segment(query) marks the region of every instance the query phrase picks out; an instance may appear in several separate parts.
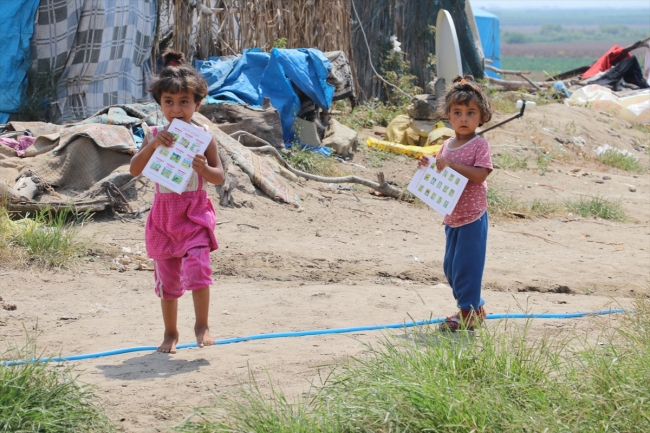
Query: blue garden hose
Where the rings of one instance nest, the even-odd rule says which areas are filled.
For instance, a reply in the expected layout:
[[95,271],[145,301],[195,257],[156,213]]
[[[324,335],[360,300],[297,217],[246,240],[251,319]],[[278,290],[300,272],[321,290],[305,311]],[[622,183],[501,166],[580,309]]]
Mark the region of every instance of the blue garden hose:
[[[443,322],[446,318],[437,318],[419,321],[368,326],[314,330],[261,334],[217,340],[214,341],[214,345],[222,345],[250,341],[276,338],[295,337],[348,333],[389,329],[397,329],[434,324]],[[28,360],[15,360],[2,362],[2,366],[20,365],[29,362],[54,362],[75,361],[143,351],[148,352],[157,350],[157,346],[139,346],[86,354],[59,357],[35,358]],[[547,313],[543,314],[528,313],[502,314],[490,314],[485,318],[489,320],[498,319],[567,319],[618,313],[625,313],[623,309],[611,309],[592,312],[581,312],[558,314]],[[181,349],[198,347],[197,343],[186,343],[175,346],[177,349]]]

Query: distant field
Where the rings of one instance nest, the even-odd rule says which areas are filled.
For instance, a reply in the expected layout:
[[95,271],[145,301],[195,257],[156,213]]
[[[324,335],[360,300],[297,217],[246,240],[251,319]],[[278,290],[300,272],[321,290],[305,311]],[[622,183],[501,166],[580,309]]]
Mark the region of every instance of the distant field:
[[[500,32],[520,32],[525,34],[536,33],[541,30],[542,25],[503,25],[501,22],[500,27]],[[593,24],[588,25],[563,25],[563,29],[564,28],[568,30],[577,30],[581,29],[594,31],[599,29],[601,25]],[[626,24],[626,27],[633,29],[644,29],[648,30],[648,35],[650,35],[650,30],[646,25],[638,24]]]
[[509,70],[538,71],[545,71],[553,75],[571,70],[583,66],[587,66],[593,64],[596,58],[578,58],[556,57],[502,57],[502,68]]
[[[502,69],[540,71],[545,71],[552,73],[565,72],[582,66],[591,65],[615,44],[603,42],[580,42],[578,43],[549,43],[527,44],[502,44],[501,48],[502,64]],[[642,49],[631,53],[637,56],[641,65],[644,63],[645,53]],[[622,43],[621,46],[626,46],[630,43]]]
[[551,23],[561,25],[583,26],[600,25],[613,25],[640,26],[650,29],[650,7],[636,9],[584,9],[580,10],[568,9],[486,9],[499,17],[501,26],[539,26],[546,23]]
[[[615,44],[611,42],[573,42],[569,43],[542,43],[520,44],[501,44],[501,53],[502,57],[543,57],[590,58],[596,59],[600,57],[610,49]],[[618,46],[626,46],[633,42],[620,42]]]

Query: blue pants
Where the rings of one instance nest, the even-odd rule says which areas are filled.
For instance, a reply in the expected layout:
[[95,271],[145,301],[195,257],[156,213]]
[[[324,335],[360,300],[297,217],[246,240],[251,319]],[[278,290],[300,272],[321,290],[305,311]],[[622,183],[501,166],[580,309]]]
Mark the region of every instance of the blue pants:
[[457,302],[459,308],[466,310],[476,310],[485,303],[481,296],[482,277],[485,267],[488,226],[488,217],[487,212],[479,219],[469,224],[455,228],[445,226],[446,242],[445,255],[443,265],[445,275],[452,289],[453,295]]

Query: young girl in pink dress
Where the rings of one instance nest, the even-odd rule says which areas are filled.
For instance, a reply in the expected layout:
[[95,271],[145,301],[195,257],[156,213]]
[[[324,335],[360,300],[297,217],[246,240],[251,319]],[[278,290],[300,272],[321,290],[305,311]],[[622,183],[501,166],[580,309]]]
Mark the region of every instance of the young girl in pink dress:
[[[217,144],[213,138],[204,154],[197,154],[192,161],[192,176],[184,192],[180,195],[156,183],[154,200],[146,225],[145,238],[147,253],[154,261],[155,292],[160,299],[165,330],[163,342],[158,348],[158,352],[175,353],[179,337],[177,326],[178,299],[188,290],[192,292],[196,320],[194,330],[199,347],[213,344],[208,323],[211,277],[210,252],[219,248],[214,233],[216,221],[215,211],[206,191],[207,183],[219,185],[224,181],[224,173],[218,153]],[[163,54],[163,68],[159,76],[154,78],[149,90],[161,109],[168,123],[176,119],[189,123],[207,92],[207,86],[203,77],[186,61],[182,53],[168,51]],[[161,146],[168,147],[173,146],[174,138],[166,127],[152,127],[151,136],[145,137],[141,149],[131,160],[130,171],[133,176],[140,175],[156,149]]]
[[[471,76],[455,78],[444,99],[443,114],[448,120],[455,132],[455,137],[446,141],[443,145],[436,160],[436,166],[438,173],[446,167],[450,167],[469,179],[465,189],[452,213],[444,217],[446,240],[445,255],[443,265],[444,271],[459,309],[457,313],[447,317],[439,328],[444,331],[471,330],[482,323],[486,316],[483,299],[481,295],[482,278],[485,264],[488,226],[487,203],[487,185],[486,178],[493,170],[489,142],[476,134],[477,127],[489,121],[492,113],[491,105],[480,84],[476,83]],[[420,167],[429,165],[428,156],[421,156],[418,163]]]

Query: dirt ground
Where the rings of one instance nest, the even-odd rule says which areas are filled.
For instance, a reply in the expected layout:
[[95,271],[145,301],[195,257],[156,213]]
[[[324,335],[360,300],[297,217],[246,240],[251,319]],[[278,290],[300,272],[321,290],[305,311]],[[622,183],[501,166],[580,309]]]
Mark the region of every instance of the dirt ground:
[[[260,193],[235,192],[236,208],[217,208],[219,224],[216,231],[221,248],[212,254],[213,279],[211,306],[211,333],[216,340],[255,334],[385,324],[445,316],[454,310],[453,298],[442,271],[444,240],[442,217],[424,205],[371,195],[367,189],[310,182],[294,185],[303,202],[300,209],[274,202]],[[558,202],[581,196],[596,196],[620,201],[629,219],[621,223],[567,214],[544,218],[491,218],[484,282],[488,313],[529,312],[533,313],[592,311],[612,306],[631,307],[634,297],[650,295],[650,181],[647,173],[622,172],[593,161],[593,149],[604,144],[631,151],[648,169],[648,136],[605,114],[553,104],[538,108],[524,117],[486,135],[496,158],[506,152],[527,162],[527,169],[496,169],[488,179],[488,184],[529,204],[536,199]],[[53,270],[0,268],[0,297],[17,307],[15,311],[0,310],[0,343],[22,345],[26,330],[37,337],[37,348],[44,354],[76,355],[127,347],[157,345],[162,341],[162,322],[151,270],[111,270],[111,262],[129,247],[128,257],[143,251],[145,214],[98,215],[81,232],[89,254],[68,268]],[[174,355],[140,352],[74,362],[84,382],[93,384],[113,421],[125,432],[157,431],[176,424],[192,413],[192,407],[210,404],[214,395],[231,394],[253,371],[262,389],[269,390],[269,378],[292,399],[302,395],[318,377],[318,367],[352,356],[364,356],[365,344],[377,342],[386,332],[370,331],[351,334],[270,339],[180,351]],[[416,162],[404,156],[391,156],[378,168],[374,151],[359,147],[352,162],[340,168],[374,180],[378,171],[404,187],[415,172]],[[191,297],[186,296],[180,301],[179,323],[182,343],[193,342],[193,313]],[[539,320],[532,324],[537,333],[577,327],[587,333],[588,324],[582,320]],[[152,203],[151,184],[139,184],[131,194],[133,210]],[[536,161],[535,145],[553,157],[546,173]],[[584,145],[572,144],[570,137],[583,137]],[[218,196],[214,188],[209,192],[216,204]]]

